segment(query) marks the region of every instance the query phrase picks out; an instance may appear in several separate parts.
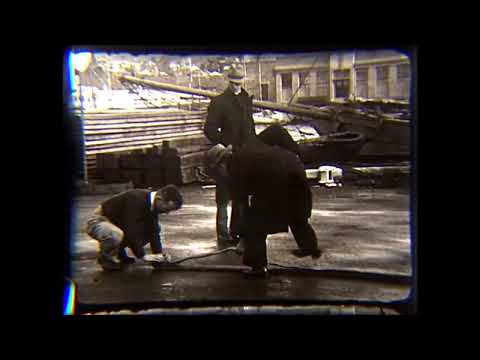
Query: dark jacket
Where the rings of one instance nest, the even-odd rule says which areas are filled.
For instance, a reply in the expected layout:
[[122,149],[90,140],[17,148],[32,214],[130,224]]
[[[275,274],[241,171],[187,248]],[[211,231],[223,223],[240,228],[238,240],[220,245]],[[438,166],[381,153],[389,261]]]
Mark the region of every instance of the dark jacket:
[[268,145],[274,146],[276,145],[282,148],[290,151],[300,156],[300,150],[299,146],[293,139],[285,128],[279,125],[275,124],[269,126],[260,133],[258,134],[258,138],[264,143]]
[[250,135],[255,135],[255,130],[253,118],[252,98],[250,98],[243,88],[239,95],[235,95],[229,87],[223,93],[211,100],[208,109],[208,113],[204,128],[205,135],[214,145],[221,143],[226,146],[231,144],[235,150],[242,145]]
[[307,219],[311,216],[312,198],[310,187],[307,181],[303,164],[294,153],[278,146],[271,146],[263,143],[257,138],[251,138],[240,151],[233,155],[232,160],[234,164],[231,178],[232,184],[232,197],[242,202],[248,195],[252,195],[251,204],[248,209],[246,226],[253,226],[260,230],[270,234],[288,231],[288,225],[298,221]]
[[142,189],[133,189],[124,192],[104,201],[101,205],[104,215],[115,225],[124,231],[124,238],[122,246],[128,246],[138,258],[144,257],[145,253],[143,248],[147,243],[151,244],[152,253],[157,253],[161,252],[161,248],[158,219],[158,214],[151,211],[150,191]]

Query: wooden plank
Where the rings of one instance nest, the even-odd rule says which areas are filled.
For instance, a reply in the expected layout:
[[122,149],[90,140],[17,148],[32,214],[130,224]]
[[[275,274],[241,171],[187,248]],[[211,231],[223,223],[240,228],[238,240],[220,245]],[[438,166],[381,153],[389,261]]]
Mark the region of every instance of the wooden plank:
[[161,146],[163,140],[169,140],[172,144],[174,140],[180,140],[184,141],[189,139],[192,140],[204,140],[203,132],[199,132],[198,134],[186,135],[182,135],[166,136],[162,138],[156,139],[153,141],[147,141],[139,142],[135,144],[117,144],[117,146],[110,146],[94,148],[87,148],[86,155],[101,153],[105,153],[122,152],[134,150],[145,149],[151,148],[154,145]]
[[197,166],[190,166],[186,167],[181,167],[182,180],[184,184],[187,184],[195,182],[200,180],[197,175],[196,167],[197,168],[199,167]]
[[181,162],[181,166],[187,167],[190,166],[198,166],[204,163],[205,155],[206,151],[201,151],[199,152],[193,153],[180,156]]
[[100,140],[90,141],[86,140],[85,143],[87,147],[114,144],[130,142],[134,142],[138,141],[142,143],[146,141],[162,139],[169,135],[174,136],[185,136],[199,134],[203,134],[203,130],[188,130],[190,131],[185,131],[178,133],[173,133],[170,131],[166,131],[159,135],[153,135],[130,137],[123,137],[118,139]]
[[177,119],[165,121],[146,121],[148,122],[140,121],[136,122],[126,121],[112,121],[104,122],[106,121],[98,122],[84,122],[84,129],[107,128],[126,128],[131,127],[154,126],[166,126],[179,125],[191,123],[202,123],[206,121],[202,118],[193,118],[189,119],[179,120]]
[[[83,117],[86,120],[92,119],[93,120],[106,119],[129,118],[133,119],[137,118],[148,117],[157,117],[180,116],[201,116],[206,114],[205,110],[199,111],[193,111],[173,109],[160,110],[150,111],[122,111],[114,110],[107,112],[100,113],[98,112],[92,113],[84,112]],[[78,116],[81,116],[80,112],[75,114]]]
[[210,149],[211,145],[209,144],[206,144],[202,145],[181,145],[181,146],[177,148],[179,156],[183,156],[187,154],[189,154],[207,151]]
[[148,117],[130,118],[120,117],[112,119],[84,119],[84,123],[94,123],[92,124],[99,123],[119,123],[126,122],[124,123],[147,122],[151,122],[155,121],[160,122],[175,120],[201,119],[206,118],[206,114],[204,115],[195,115],[183,116],[177,115],[165,117]]
[[160,126],[136,127],[109,128],[89,129],[84,131],[84,135],[90,135],[113,134],[118,134],[127,133],[125,134],[136,132],[147,132],[158,131],[171,130],[175,131],[183,129],[188,128],[194,127],[198,129],[203,129],[203,123],[193,123],[189,124],[178,125]]
[[148,135],[162,134],[171,133],[180,133],[197,130],[202,131],[202,126],[189,126],[187,127],[180,127],[160,129],[150,130],[138,129],[130,131],[115,132],[101,133],[85,134],[85,138],[87,143],[97,140],[104,140],[122,138],[131,138],[135,136]]

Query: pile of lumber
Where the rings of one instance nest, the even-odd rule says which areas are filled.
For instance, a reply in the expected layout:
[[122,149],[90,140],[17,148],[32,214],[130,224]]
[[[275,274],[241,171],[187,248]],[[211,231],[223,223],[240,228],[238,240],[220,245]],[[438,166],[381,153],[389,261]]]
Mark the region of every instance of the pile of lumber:
[[151,187],[157,188],[171,183],[177,185],[186,184],[203,180],[200,174],[205,172],[204,165],[204,159],[205,153],[211,146],[205,138],[199,138],[197,139],[175,140],[169,143],[169,155],[166,157],[161,147],[156,154],[150,151],[138,150],[120,153],[101,153],[96,155],[96,165],[94,178],[100,183],[105,183],[110,184],[131,182],[136,187],[144,188]]
[[161,147],[164,140],[170,141],[170,146],[177,149],[181,160],[182,174],[186,183],[191,182],[196,167],[201,165],[201,158],[210,145],[203,133],[203,127],[206,116],[206,111],[193,111],[173,109],[155,109],[153,110],[132,111],[118,110],[108,110],[100,112],[91,112],[77,113],[76,121],[80,121],[80,116],[83,120],[83,142],[89,178],[98,178],[97,169],[97,157],[101,157],[101,154],[113,154],[135,152],[145,152],[155,146]]

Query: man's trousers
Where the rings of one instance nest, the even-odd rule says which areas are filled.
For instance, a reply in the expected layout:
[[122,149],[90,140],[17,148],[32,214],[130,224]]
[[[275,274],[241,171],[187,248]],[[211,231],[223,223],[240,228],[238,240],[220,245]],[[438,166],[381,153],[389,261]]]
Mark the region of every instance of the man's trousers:
[[[268,261],[267,256],[267,251],[266,240],[269,232],[255,229],[255,226],[247,226],[247,235],[245,238],[245,250],[243,260],[244,265],[257,268],[266,266]],[[309,251],[316,250],[318,249],[318,241],[315,232],[309,223],[307,218],[303,220],[297,220],[289,224],[292,233],[299,248]]]

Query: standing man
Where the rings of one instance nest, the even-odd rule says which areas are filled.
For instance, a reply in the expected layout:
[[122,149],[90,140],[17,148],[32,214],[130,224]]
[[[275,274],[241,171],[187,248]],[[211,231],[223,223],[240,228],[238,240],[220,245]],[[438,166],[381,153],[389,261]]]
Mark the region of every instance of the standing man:
[[[121,270],[124,264],[132,264],[135,260],[126,254],[125,248],[129,247],[135,256],[140,259],[159,262],[166,261],[163,251],[160,236],[160,225],[158,219],[159,214],[165,214],[182,207],[183,199],[177,188],[173,185],[168,185],[156,191],[151,191],[143,189],[132,189],[114,196],[102,202],[96,209],[94,213],[87,221],[87,234],[99,242],[100,250],[98,261],[104,270]],[[149,242],[153,256],[145,256],[144,247]]]
[[[220,95],[212,99],[208,109],[208,113],[204,128],[205,136],[215,145],[220,144],[224,146],[229,154],[234,154],[240,150],[249,137],[255,136],[255,128],[253,118],[253,112],[252,99],[242,87],[244,73],[241,67],[231,66],[226,75],[229,82],[227,89]],[[222,248],[236,244],[243,235],[242,224],[243,211],[245,206],[240,199],[232,202],[232,214],[229,232],[228,227],[228,204],[231,199],[229,179],[214,172],[209,173],[216,180],[216,196],[217,214],[216,219],[217,247]],[[229,160],[226,167],[231,168]],[[207,167],[207,171],[212,170]]]
[[[291,252],[298,257],[311,256],[315,259],[322,254],[318,247],[316,235],[308,220],[311,216],[312,204],[312,196],[310,187],[307,181],[304,168],[298,156],[293,152],[277,145],[273,146],[264,143],[258,138],[250,138],[238,152],[230,155],[228,151],[222,144],[218,144],[209,151],[207,156],[219,171],[227,175],[231,181],[231,189],[233,201],[250,197],[245,213],[245,247],[243,259],[243,263],[252,269],[244,274],[249,277],[264,277],[267,273],[267,266],[266,239],[268,235],[287,231],[289,226],[299,247]],[[233,164],[230,168],[226,165],[229,161]]]

